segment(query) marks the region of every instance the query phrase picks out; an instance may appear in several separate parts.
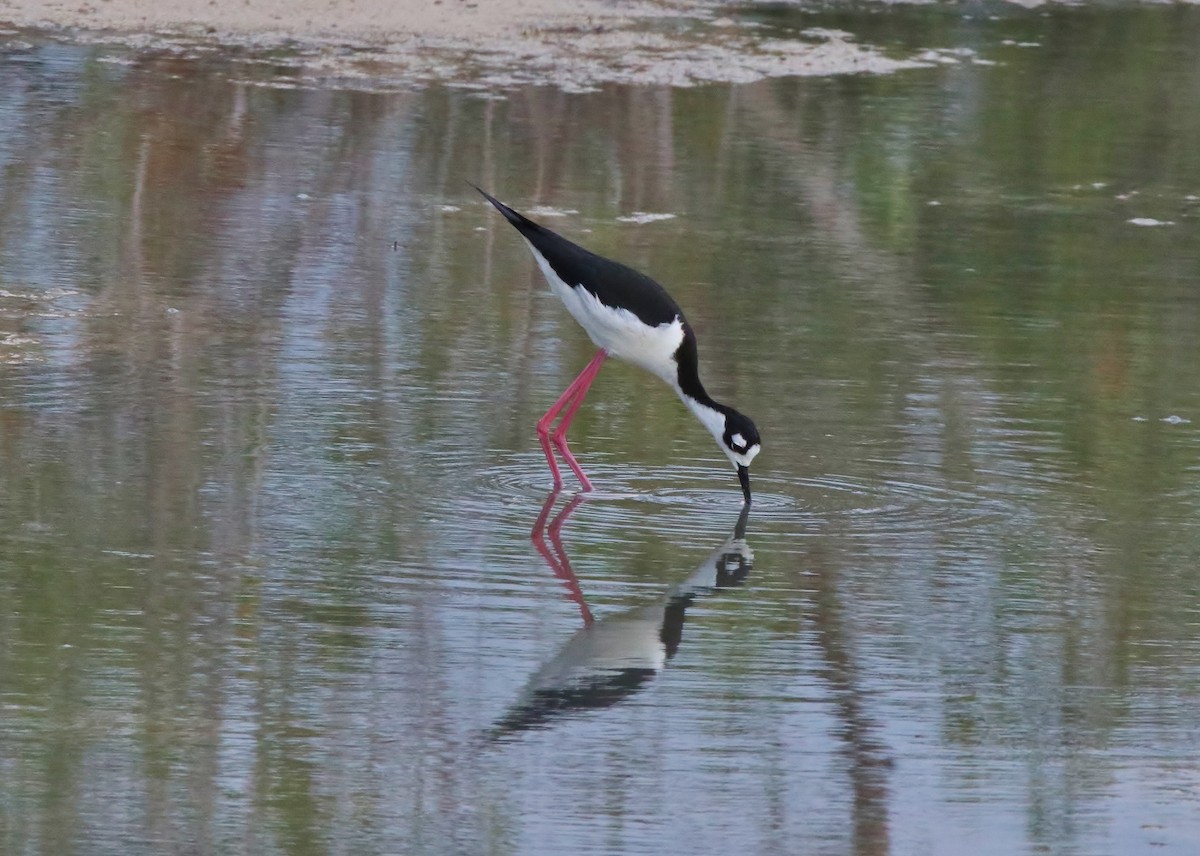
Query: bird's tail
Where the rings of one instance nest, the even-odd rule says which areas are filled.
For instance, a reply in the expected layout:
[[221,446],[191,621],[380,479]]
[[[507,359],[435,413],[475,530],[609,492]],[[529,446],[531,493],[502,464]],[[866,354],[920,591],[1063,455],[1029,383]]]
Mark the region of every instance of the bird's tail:
[[538,228],[538,225],[521,214],[504,204],[473,183],[467,182],[475,189],[489,202],[514,226],[520,229]]

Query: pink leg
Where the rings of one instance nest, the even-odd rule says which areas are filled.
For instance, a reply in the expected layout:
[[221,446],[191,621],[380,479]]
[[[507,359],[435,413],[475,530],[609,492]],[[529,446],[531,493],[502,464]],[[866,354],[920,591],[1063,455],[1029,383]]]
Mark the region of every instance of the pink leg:
[[562,480],[550,446],[550,427],[557,416],[561,411],[574,397],[584,382],[592,364],[590,364],[575,378],[560,397],[546,412],[536,425],[539,439],[554,479],[554,487],[558,490],[562,485]]
[[[592,490],[592,485],[566,444],[566,432],[608,354],[602,348],[539,421],[537,425],[538,436],[551,471],[556,489],[562,486],[562,480],[551,447],[551,439],[579,480],[585,492]],[[564,408],[568,409],[551,437],[550,427]]]
[[607,351],[601,350],[589,365],[590,370],[585,383],[577,392],[575,397],[563,415],[552,437],[552,441],[581,483],[585,492],[593,489],[590,481],[567,446],[566,435],[570,425],[579,409],[587,392],[598,373],[603,362],[607,355]]

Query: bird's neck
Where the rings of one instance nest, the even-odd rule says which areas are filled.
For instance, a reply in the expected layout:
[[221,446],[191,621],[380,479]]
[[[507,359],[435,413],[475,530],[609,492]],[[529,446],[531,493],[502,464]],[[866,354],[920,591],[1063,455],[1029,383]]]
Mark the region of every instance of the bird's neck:
[[695,397],[686,391],[681,389],[680,396],[684,402],[702,424],[706,427],[716,440],[720,443],[725,431],[726,417],[719,404],[704,393],[702,398]]
[[725,424],[725,408],[709,396],[699,378],[698,369],[698,356],[695,337],[690,327],[684,324],[684,338],[675,355],[677,373],[675,387],[680,397],[698,419],[710,432],[720,444],[724,432]]

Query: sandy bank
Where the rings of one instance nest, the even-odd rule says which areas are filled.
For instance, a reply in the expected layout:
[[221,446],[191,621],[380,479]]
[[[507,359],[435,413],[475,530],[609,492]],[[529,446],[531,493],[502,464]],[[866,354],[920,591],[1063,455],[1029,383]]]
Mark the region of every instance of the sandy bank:
[[687,86],[710,81],[748,82],[770,76],[884,73],[937,61],[937,57],[889,57],[841,32],[809,31],[800,40],[767,38],[750,22],[722,15],[720,7],[702,0],[371,0],[0,0],[0,21],[17,27],[69,32],[73,37],[183,52],[208,50],[226,44],[265,50],[287,45],[302,79],[386,87],[444,80],[489,89],[532,83],[551,83],[569,90],[583,90],[610,82]]
[[0,0],[0,17],[21,25],[53,25],[122,32],[196,31],[305,40],[347,40],[359,43],[387,43],[414,37],[474,41],[482,45],[494,39],[518,38],[527,30],[566,27],[620,26],[641,18],[669,14],[701,4],[678,2],[602,2],[598,0]]

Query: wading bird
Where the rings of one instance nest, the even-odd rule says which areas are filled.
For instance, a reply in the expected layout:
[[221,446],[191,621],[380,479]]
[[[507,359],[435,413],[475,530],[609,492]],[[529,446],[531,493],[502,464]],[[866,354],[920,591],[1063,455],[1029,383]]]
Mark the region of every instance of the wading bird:
[[[661,285],[638,271],[590,252],[530,220],[477,187],[479,191],[524,237],[551,288],[600,350],[539,421],[536,429],[557,489],[563,484],[551,445],[557,448],[586,491],[593,489],[590,481],[568,448],[565,433],[607,356],[615,356],[639,366],[666,381],[716,440],[737,471],[746,504],[751,501],[748,467],[761,448],[759,435],[753,421],[736,410],[709,397],[699,378],[696,337],[679,307]],[[555,420],[562,414],[557,427],[550,431]]]

